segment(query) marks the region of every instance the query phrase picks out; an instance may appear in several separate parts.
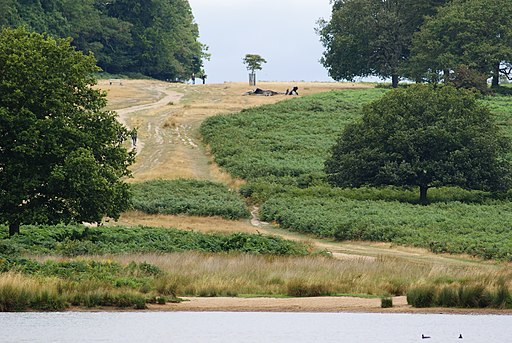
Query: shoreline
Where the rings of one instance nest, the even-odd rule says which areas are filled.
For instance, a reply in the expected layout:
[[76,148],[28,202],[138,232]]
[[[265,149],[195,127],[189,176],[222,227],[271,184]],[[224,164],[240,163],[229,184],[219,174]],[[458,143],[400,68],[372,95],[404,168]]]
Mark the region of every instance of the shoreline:
[[179,303],[155,304],[147,304],[147,309],[143,310],[123,309],[103,307],[90,309],[73,307],[64,312],[236,312],[240,313],[249,312],[292,313],[370,313],[393,314],[426,314],[465,315],[512,315],[512,309],[476,308],[443,308],[439,307],[427,308],[415,308],[407,304],[405,296],[393,297],[393,308],[381,308],[381,298],[332,297],[288,298],[242,298],[220,297],[203,298],[199,297],[181,297],[184,301]]

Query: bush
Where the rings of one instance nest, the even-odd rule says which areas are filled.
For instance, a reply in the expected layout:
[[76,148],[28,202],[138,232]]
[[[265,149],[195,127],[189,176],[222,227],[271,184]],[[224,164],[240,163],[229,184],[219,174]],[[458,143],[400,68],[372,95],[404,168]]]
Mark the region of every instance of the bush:
[[492,302],[490,295],[485,289],[485,287],[481,285],[472,285],[468,286],[461,286],[459,290],[459,306],[466,308],[481,308],[490,306]]
[[225,185],[208,181],[190,180],[158,180],[145,182],[131,185],[132,195],[132,207],[143,212],[151,214],[168,214],[172,215],[183,214],[198,216],[220,216],[227,219],[235,219],[248,218],[250,214],[242,198],[234,191],[228,189]]
[[509,290],[505,284],[504,282],[500,282],[497,289],[496,290],[493,299],[492,307],[499,308],[503,308],[512,307],[512,297]]
[[443,287],[439,292],[436,297],[435,303],[437,306],[446,307],[459,307],[459,294],[457,289],[451,286],[447,286],[449,287]]
[[304,280],[295,279],[287,282],[287,295],[294,297],[310,297],[327,296],[332,294],[331,288],[324,284],[318,283],[311,283]]
[[434,304],[436,288],[432,286],[417,286],[419,287],[409,289],[407,292],[407,300],[408,304],[418,308],[423,308],[432,307]]
[[482,94],[489,94],[490,90],[487,84],[487,77],[486,75],[475,70],[471,69],[467,66],[463,65],[458,65],[460,66],[456,67],[454,73],[450,77],[450,82],[457,88],[473,89],[476,90]]
[[[253,234],[237,233],[229,235],[221,234],[206,234],[197,232],[163,228],[139,227],[105,227],[87,228],[83,226],[75,225],[62,226],[25,226],[21,234],[4,241],[7,247],[10,243],[23,253],[40,254],[60,254],[66,256],[131,253],[161,252],[166,253],[184,251],[219,252],[242,252],[260,254],[290,255],[297,254],[304,255],[309,253],[305,245],[283,239],[279,237]],[[138,267],[140,273],[152,274],[159,272],[152,266],[143,264]],[[0,270],[9,269],[10,264],[0,259]],[[7,231],[6,226],[2,229]]]
[[392,308],[393,306],[393,302],[392,298],[381,298],[381,308]]

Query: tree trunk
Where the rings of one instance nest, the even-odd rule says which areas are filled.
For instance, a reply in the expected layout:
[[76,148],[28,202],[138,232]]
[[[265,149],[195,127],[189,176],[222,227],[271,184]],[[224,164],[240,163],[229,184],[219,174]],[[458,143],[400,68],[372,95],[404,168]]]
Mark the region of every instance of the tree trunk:
[[13,236],[20,233],[20,223],[19,221],[15,221],[10,223],[9,224],[9,236]]
[[420,204],[425,205],[427,204],[427,196],[428,186],[424,185],[420,185]]
[[399,80],[399,76],[397,75],[392,75],[392,88],[397,88],[398,86]]
[[493,74],[491,87],[498,87],[499,85],[499,80],[500,68],[499,70],[500,64],[498,63],[494,65],[494,69]]

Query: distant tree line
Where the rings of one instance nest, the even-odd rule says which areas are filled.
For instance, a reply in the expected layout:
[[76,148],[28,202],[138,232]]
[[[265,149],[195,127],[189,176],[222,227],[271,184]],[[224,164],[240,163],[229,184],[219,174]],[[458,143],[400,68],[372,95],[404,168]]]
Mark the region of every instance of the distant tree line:
[[139,73],[159,79],[187,79],[194,73],[201,72],[202,58],[206,56],[206,47],[198,41],[199,34],[188,0],[4,0],[0,0],[0,26],[18,27],[23,26],[30,30],[42,33],[44,32],[56,37],[71,37],[73,46],[86,53],[92,52],[98,61],[98,65],[107,73]]
[[355,77],[376,76],[392,79],[393,88],[397,86],[400,79],[406,78],[420,82],[454,82],[464,86],[467,82],[471,83],[486,82],[486,78],[492,78],[492,85],[497,87],[501,76],[512,77],[512,16],[510,16],[510,0],[333,0],[332,16],[330,21],[320,20],[318,30],[322,42],[326,50],[321,61],[328,70],[331,77],[337,80],[351,80]]

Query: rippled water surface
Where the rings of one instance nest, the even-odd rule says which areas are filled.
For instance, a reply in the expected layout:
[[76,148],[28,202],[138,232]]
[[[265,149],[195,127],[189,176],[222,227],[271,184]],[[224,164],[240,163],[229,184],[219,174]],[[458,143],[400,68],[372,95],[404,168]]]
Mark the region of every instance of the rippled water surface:
[[[411,342],[443,342],[512,343],[512,316],[415,315],[407,314],[294,313],[225,313],[221,312],[209,313],[175,312],[85,313],[68,312],[64,313],[0,313],[0,342],[177,342],[269,342],[328,342],[363,343],[380,342],[384,343]],[[421,339],[422,334],[432,337],[429,339]],[[459,339],[461,333],[463,338]]]

